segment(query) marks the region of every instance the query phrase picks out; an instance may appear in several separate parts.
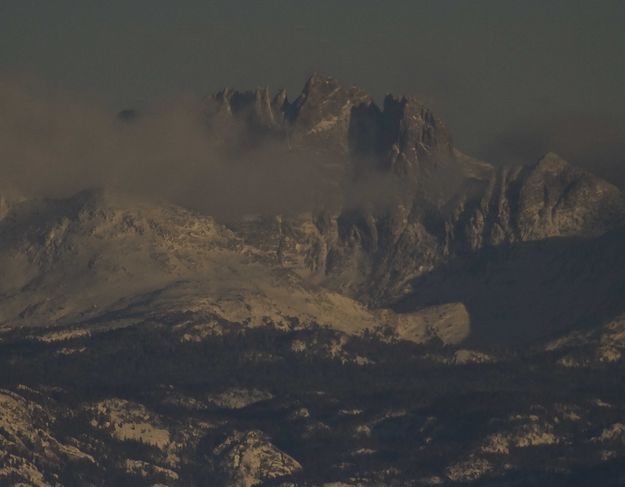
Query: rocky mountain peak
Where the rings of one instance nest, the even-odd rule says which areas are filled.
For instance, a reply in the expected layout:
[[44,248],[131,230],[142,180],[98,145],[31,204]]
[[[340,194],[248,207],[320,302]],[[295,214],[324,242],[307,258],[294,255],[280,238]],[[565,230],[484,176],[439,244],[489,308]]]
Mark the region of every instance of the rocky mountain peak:
[[280,118],[282,119],[289,106],[287,90],[282,88],[276,93],[272,101],[272,109],[275,114],[280,114]]
[[217,123],[223,123],[232,120],[236,120],[256,131],[276,130],[281,126],[283,115],[283,107],[286,101],[286,92],[280,92],[276,97],[272,97],[271,93],[267,87],[246,91],[238,91],[227,87],[212,97],[209,116],[217,118]]
[[352,150],[360,157],[370,158],[373,156],[377,157],[377,167],[389,170],[400,176],[410,176],[416,180],[424,176],[424,172],[430,172],[435,167],[456,160],[450,134],[444,124],[435,117],[432,111],[427,108],[415,97],[405,97],[397,98],[391,95],[386,95],[382,109],[373,103],[360,105],[352,111],[350,133]]
[[558,172],[563,170],[569,165],[567,161],[554,152],[547,152],[543,157],[538,160],[536,164],[536,168],[541,170],[553,172]]
[[[315,154],[312,162],[331,163],[338,190],[354,184],[363,184],[355,205],[350,202],[340,209],[317,208],[325,217],[281,222],[278,234],[265,240],[265,230],[247,224],[243,238],[253,242],[277,246],[280,262],[295,262],[299,273],[311,273],[331,287],[371,303],[385,304],[403,294],[410,280],[430,271],[450,259],[480,251],[486,247],[558,237],[596,237],[622,224],[625,217],[625,198],[618,188],[568,163],[556,154],[550,152],[533,164],[499,170],[455,150],[449,129],[434,113],[416,98],[387,95],[380,107],[369,94],[357,87],[346,88],[333,78],[315,72],[307,81],[301,93],[293,102],[289,102],[283,90],[272,98],[266,89],[242,93],[226,91],[217,96],[229,117],[243,121],[252,130],[271,128],[288,145],[289,153],[298,154],[310,151]],[[388,188],[381,197],[370,198],[368,187],[378,188],[376,181],[384,181]]]
[[354,86],[346,88],[336,79],[319,73],[315,73],[308,78],[300,95],[294,102],[294,106],[301,106],[305,103],[312,105],[322,105],[332,103],[332,100],[355,99],[371,100],[368,94],[358,87]]
[[556,154],[550,152],[534,165],[525,169],[526,175],[522,179],[522,185],[519,192],[518,203],[519,213],[518,218],[521,234],[531,238],[561,235],[577,235],[594,236],[599,235],[622,222],[625,214],[625,198],[618,188],[588,172],[571,165]]
[[318,72],[314,72],[307,80],[304,87],[303,93],[307,95],[323,92],[327,94],[342,88],[340,84],[336,79]]
[[296,147],[333,152],[337,156],[351,162],[360,174],[372,169],[385,172],[390,171],[402,177],[408,176],[413,181],[422,180],[425,173],[437,171],[440,165],[448,166],[450,162],[457,162],[449,130],[435,115],[416,98],[387,96],[382,106],[378,106],[370,95],[357,86],[347,88],[334,78],[316,73],[307,80],[301,94],[290,103],[285,90],[280,90],[273,98],[267,88],[241,92],[227,88],[212,97],[211,117],[222,130],[230,122],[235,121],[244,125],[253,136],[269,132],[279,135],[287,140],[290,147]]
[[321,145],[332,148],[344,153],[349,150],[348,136],[352,119],[352,111],[360,105],[373,103],[372,98],[360,88],[354,87],[346,89],[335,79],[317,74],[314,74],[307,82],[302,92],[289,108],[287,115],[289,136],[292,143],[308,146],[315,145]]

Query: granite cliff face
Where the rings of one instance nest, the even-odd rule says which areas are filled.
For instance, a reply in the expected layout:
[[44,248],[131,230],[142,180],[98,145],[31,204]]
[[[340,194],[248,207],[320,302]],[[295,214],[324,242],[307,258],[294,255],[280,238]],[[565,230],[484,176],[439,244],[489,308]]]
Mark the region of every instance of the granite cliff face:
[[[622,224],[625,216],[625,197],[617,187],[569,164],[554,153],[549,153],[535,164],[500,169],[465,155],[454,147],[447,127],[428,109],[412,98],[386,97],[381,108],[359,88],[345,89],[334,79],[313,75],[298,98],[290,103],[283,90],[272,99],[266,89],[243,93],[226,90],[212,99],[212,113],[226,114],[247,134],[269,133],[288,144],[296,158],[300,150],[316,151],[342,164],[341,169],[328,175],[337,179],[342,205],[338,208],[327,208],[321,203],[307,215],[267,217],[233,225],[250,241],[275,251],[277,260],[301,273],[371,304],[387,304],[410,292],[410,281],[454,257],[474,253],[486,247],[558,237],[596,237]],[[382,195],[376,193],[381,185],[385,188]]]
[[[434,165],[456,159],[448,130],[432,112],[413,98],[396,98],[390,95],[386,97],[382,108],[378,107],[371,96],[358,87],[344,88],[334,79],[315,74],[307,81],[301,94],[290,103],[285,89],[272,96],[267,88],[260,88],[253,91],[240,92],[227,88],[208,99],[205,110],[208,120],[212,127],[218,127],[225,123],[237,123],[247,136],[272,134],[283,139],[293,148],[305,148],[325,152],[335,152],[344,158],[345,163],[353,163],[359,171],[366,169],[389,170],[401,175],[410,174],[415,178],[428,161]],[[370,167],[357,167],[365,163],[370,163]]]

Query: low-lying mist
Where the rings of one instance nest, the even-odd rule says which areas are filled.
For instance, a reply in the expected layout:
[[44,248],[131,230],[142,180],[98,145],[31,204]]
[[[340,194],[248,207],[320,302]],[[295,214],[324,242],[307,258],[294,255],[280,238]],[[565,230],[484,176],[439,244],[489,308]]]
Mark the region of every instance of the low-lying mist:
[[[282,141],[265,141],[246,151],[232,151],[224,141],[232,136],[207,125],[201,98],[183,97],[162,102],[158,107],[139,112],[136,117],[118,117],[110,107],[89,97],[56,91],[29,81],[0,78],[0,190],[10,190],[26,196],[62,197],[90,187],[103,187],[168,200],[224,218],[234,217],[246,213],[272,213],[308,210],[319,204],[331,204],[336,195],[336,168],[342,161],[330,161],[328,154],[319,155],[291,151]],[[230,126],[226,130],[237,130]]]
[[[235,124],[208,124],[205,99],[190,95],[160,101],[157,106],[118,116],[117,111],[95,97],[51,88],[32,79],[0,76],[0,192],[13,192],[29,197],[64,197],[88,188],[101,187],[169,201],[227,220],[247,214],[295,213],[320,208],[368,205],[384,206],[407,192],[404,182],[388,173],[353,181],[345,176],[349,170],[349,158],[329,151],[294,150],[278,136],[258,138],[251,147],[233,145],[232,141],[245,140],[244,128]],[[620,140],[620,126],[604,121],[567,118],[526,127],[517,127],[496,137],[479,154],[492,164],[530,163],[549,150],[562,150],[562,155],[619,184],[625,183],[621,163],[625,149],[625,142]]]
[[0,78],[0,191],[9,191],[28,197],[65,197],[88,188],[100,187],[173,202],[227,220],[249,214],[287,214],[342,206],[381,205],[393,200],[405,190],[400,180],[388,174],[353,181],[344,177],[349,169],[348,157],[327,151],[294,150],[280,137],[256,138],[252,146],[237,143],[246,140],[245,128],[234,123],[208,123],[205,99],[189,96],[162,101],[157,107],[139,111],[129,110],[118,112],[93,97],[53,90],[32,80]]

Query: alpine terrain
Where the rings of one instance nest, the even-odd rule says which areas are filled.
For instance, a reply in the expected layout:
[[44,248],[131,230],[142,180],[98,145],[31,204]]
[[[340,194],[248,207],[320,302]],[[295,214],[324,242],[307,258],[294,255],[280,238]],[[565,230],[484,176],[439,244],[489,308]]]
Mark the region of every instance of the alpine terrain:
[[[262,88],[251,91],[223,90],[194,108],[217,158],[252,161],[276,180],[291,172],[306,179],[310,194],[274,195],[290,203],[213,214],[197,205],[105,187],[56,198],[20,194],[7,188],[0,198],[0,485],[69,486],[328,486],[625,486],[625,195],[620,188],[550,153],[517,167],[477,160],[457,149],[446,124],[416,98],[387,96],[380,104],[358,87],[345,87],[333,79],[315,73],[296,97]],[[144,122],[141,111],[123,110],[115,121],[128,132]]]

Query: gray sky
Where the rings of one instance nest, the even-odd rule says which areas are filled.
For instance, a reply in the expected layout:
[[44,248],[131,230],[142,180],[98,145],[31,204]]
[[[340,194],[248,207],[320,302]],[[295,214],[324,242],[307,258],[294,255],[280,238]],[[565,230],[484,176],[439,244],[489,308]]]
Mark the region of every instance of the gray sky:
[[103,97],[114,109],[147,105],[182,93],[209,94],[226,85],[244,89],[257,86],[286,87],[293,97],[311,72],[320,70],[348,84],[358,84],[378,98],[388,92],[418,95],[449,123],[458,146],[471,154],[499,162],[530,158],[550,149],[623,183],[625,157],[625,2],[619,0],[403,0],[399,1],[345,0],[230,0],[224,1],[172,0],[1,0],[0,5],[0,75],[24,74],[41,79],[52,87]]

